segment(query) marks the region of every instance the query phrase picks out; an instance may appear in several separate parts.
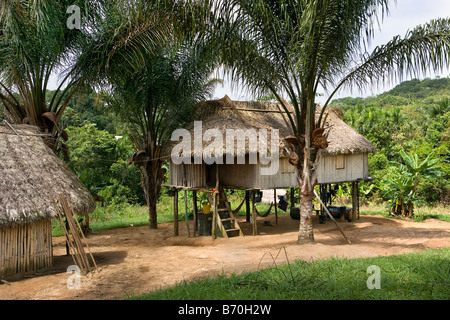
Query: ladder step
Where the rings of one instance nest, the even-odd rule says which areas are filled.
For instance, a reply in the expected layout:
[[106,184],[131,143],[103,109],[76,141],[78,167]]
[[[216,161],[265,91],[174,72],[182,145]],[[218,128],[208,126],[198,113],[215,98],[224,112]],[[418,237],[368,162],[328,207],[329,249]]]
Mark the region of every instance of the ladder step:
[[234,218],[225,218],[220,220],[223,222],[224,221],[232,221],[236,219]]
[[222,212],[229,211],[229,209],[225,208],[218,208],[218,211]]
[[225,231],[227,232],[234,231],[239,231],[239,229],[226,229]]

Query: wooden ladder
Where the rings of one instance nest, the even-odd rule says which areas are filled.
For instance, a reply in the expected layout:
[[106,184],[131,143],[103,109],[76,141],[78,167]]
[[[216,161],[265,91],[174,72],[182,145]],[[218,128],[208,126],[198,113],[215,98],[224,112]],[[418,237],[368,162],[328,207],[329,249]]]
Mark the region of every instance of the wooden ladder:
[[228,202],[226,194],[223,187],[218,187],[218,197],[217,212],[213,212],[216,214],[216,218],[217,226],[221,233],[224,238],[227,238],[235,236],[243,236],[243,233],[239,225],[239,224],[234,215],[229,202]]

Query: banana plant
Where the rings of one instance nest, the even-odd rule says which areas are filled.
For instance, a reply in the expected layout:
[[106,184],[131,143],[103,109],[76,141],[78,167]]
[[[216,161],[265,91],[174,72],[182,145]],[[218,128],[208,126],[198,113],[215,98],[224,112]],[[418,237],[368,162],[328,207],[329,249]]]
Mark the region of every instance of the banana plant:
[[392,212],[397,215],[401,214],[405,216],[413,216],[414,206],[419,204],[424,203],[423,199],[417,195],[417,189],[419,182],[419,178],[424,176],[433,177],[438,177],[442,175],[441,168],[435,165],[440,161],[440,158],[433,158],[436,154],[434,152],[430,153],[423,161],[419,161],[419,158],[417,154],[406,154],[402,149],[399,153],[402,158],[402,163],[391,161],[390,163],[396,166],[398,170],[395,174],[388,178],[382,180],[382,184],[378,186],[383,192],[383,194],[391,199],[389,205],[392,209]]

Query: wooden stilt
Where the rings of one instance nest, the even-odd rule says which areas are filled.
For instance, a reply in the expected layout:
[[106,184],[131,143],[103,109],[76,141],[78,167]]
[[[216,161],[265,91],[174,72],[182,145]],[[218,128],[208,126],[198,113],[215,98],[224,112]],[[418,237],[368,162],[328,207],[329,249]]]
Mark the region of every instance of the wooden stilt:
[[198,228],[197,222],[198,216],[197,196],[197,192],[195,191],[193,191],[193,210],[194,218],[193,216],[194,222],[194,235],[192,236],[196,237],[197,236]]
[[295,207],[295,188],[290,188],[290,207]]
[[213,201],[212,206],[213,206],[212,210],[213,208],[212,215],[213,213],[212,220],[212,233],[211,231],[212,238],[213,240],[217,238],[217,224],[218,206],[218,200],[217,193],[213,193],[212,199]]
[[187,196],[187,190],[184,190],[185,208],[185,222],[187,230],[187,234],[189,238],[190,236],[189,219],[188,215],[188,211]]
[[215,191],[213,194],[213,200],[214,206],[212,226],[212,235],[213,239],[216,239],[218,234],[217,221],[220,218],[218,210],[219,204],[219,184],[220,186],[219,177],[219,168],[218,164],[215,165],[216,171],[216,176],[215,183],[216,181]]
[[357,182],[356,185],[357,201],[357,217],[358,221],[360,217],[359,210],[359,201],[360,197],[359,188],[359,182]]
[[250,193],[247,189],[245,192],[246,211],[246,222],[250,222]]
[[358,216],[359,209],[359,205],[358,182],[352,182],[352,221],[356,221]]
[[178,190],[176,189],[174,189],[174,200],[173,211],[174,217],[174,236],[178,236],[179,232],[178,231]]
[[256,216],[255,198],[255,190],[252,190],[252,222],[253,230],[252,234],[255,235],[257,235],[257,225],[256,221],[257,215]]
[[276,189],[274,189],[274,198],[275,214],[275,222],[277,225],[278,221],[277,208],[277,198]]

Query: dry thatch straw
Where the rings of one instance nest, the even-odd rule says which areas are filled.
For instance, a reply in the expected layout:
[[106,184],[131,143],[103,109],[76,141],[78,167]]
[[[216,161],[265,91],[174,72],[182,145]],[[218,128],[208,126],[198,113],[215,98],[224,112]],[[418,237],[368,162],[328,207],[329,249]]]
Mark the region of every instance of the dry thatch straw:
[[[340,119],[339,115],[339,111],[331,107],[326,108],[327,117],[326,122],[324,127],[328,133],[327,139],[328,143],[328,147],[321,151],[325,154],[335,155],[336,154],[349,154],[372,153],[376,152],[375,148],[369,141],[350,126]],[[317,108],[317,116],[321,109],[322,108]]]
[[[248,138],[244,146],[239,146],[235,143],[234,156],[240,156],[258,152],[258,144],[247,143],[252,139],[257,142],[259,129],[267,129],[267,146],[270,151],[270,128],[278,129],[280,138],[279,142],[280,154],[283,154],[284,146],[283,138],[293,134],[286,115],[278,103],[264,102],[251,102],[233,101],[227,96],[219,100],[207,101],[199,104],[196,109],[194,117],[195,121],[201,121],[202,127],[202,132],[196,132],[193,122],[185,128],[191,133],[192,147],[192,157],[202,157],[201,150],[194,149],[194,136],[202,137],[207,129],[216,129],[220,131],[223,137],[222,141],[203,141],[203,150],[207,147],[217,150],[222,147],[224,156],[233,150],[226,150],[226,133],[228,129],[254,130],[252,135],[248,130],[246,135]],[[337,109],[329,107],[325,125],[325,134],[327,134],[328,147],[322,150],[322,154],[340,154],[375,153],[375,148],[369,141],[340,119]],[[170,151],[179,141],[171,143],[165,150],[165,155],[170,155]],[[317,121],[322,107],[318,106],[316,112]],[[294,108],[288,104],[288,108],[293,114]]]
[[86,214],[92,212],[95,208],[95,203],[89,192],[71,169],[48,148],[40,135],[42,134],[37,127],[26,125],[14,125],[14,131],[8,126],[0,125],[0,227],[11,227],[18,224],[33,223],[41,220],[57,218],[57,214],[53,205],[53,200],[57,198],[59,194],[64,194],[77,214]]

